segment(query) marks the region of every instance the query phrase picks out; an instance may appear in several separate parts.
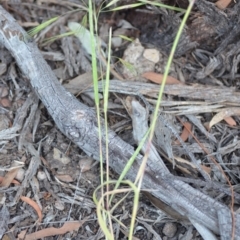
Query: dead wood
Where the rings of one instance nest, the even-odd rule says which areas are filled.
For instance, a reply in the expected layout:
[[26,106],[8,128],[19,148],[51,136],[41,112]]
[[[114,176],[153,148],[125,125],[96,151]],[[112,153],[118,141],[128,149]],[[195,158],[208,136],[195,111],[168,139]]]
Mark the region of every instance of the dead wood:
[[[196,100],[203,100],[207,103],[223,103],[235,106],[239,105],[240,99],[240,92],[237,92],[234,87],[216,86],[196,84],[190,85],[166,85],[164,88],[164,93],[169,95],[183,97],[187,99]],[[146,83],[134,81],[122,81],[114,79],[110,81],[109,90],[111,92],[134,95],[142,95],[147,96],[153,98],[157,98],[158,96],[160,86],[152,83]],[[93,88],[88,85],[90,84],[84,84],[76,86],[71,86],[70,84],[66,84],[66,88],[73,93],[83,92],[88,91],[92,92]],[[100,82],[99,85],[99,90],[103,92],[104,83]],[[164,99],[162,104],[165,104]]]
[[[21,70],[29,79],[33,88],[61,131],[72,141],[76,144],[87,154],[97,160],[99,160],[99,130],[97,124],[95,112],[91,109],[80,102],[72,95],[63,88],[42,56],[33,40],[29,38],[27,34],[17,23],[10,14],[0,7],[0,43],[4,45],[12,54]],[[206,227],[215,233],[220,233],[223,221],[219,221],[219,216],[224,216],[221,214],[231,215],[229,208],[223,204],[193,188],[184,182],[175,179],[173,175],[165,172],[158,162],[149,159],[146,170],[142,187],[146,189],[153,189],[152,194],[157,198],[170,206],[182,215],[187,217],[194,222]],[[109,154],[109,164],[116,173],[121,173],[129,158],[133,155],[134,151],[133,147],[126,143],[111,130],[108,131],[108,138],[103,134],[105,133],[104,126],[102,126],[102,131],[103,157],[106,153],[106,144],[108,144]],[[134,181],[136,176],[142,159],[142,155],[138,155],[135,162],[127,174],[127,178]],[[224,222],[224,226],[231,234],[232,219],[228,217],[227,222]],[[240,239],[240,225],[235,225],[235,239]],[[216,90],[214,96],[215,101],[224,97]],[[173,95],[179,89],[168,89]],[[233,95],[229,93],[227,100],[233,100]],[[235,215],[235,221],[239,222],[239,215]],[[191,93],[196,98],[196,90]],[[204,87],[205,92],[208,87]]]

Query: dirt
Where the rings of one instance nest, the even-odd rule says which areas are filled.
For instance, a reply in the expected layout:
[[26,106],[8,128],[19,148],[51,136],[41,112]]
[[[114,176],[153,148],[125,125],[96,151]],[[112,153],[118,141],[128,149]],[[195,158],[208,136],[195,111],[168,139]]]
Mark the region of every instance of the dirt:
[[[14,59],[6,49],[0,46],[0,171],[1,180],[0,201],[2,208],[0,233],[7,239],[23,239],[19,234],[30,234],[43,229],[46,233],[51,227],[60,228],[66,222],[83,220],[82,224],[75,226],[67,226],[60,235],[53,234],[43,239],[104,239],[97,217],[93,194],[95,190],[100,184],[100,165],[84,153],[60,132],[44,107],[35,95],[29,82],[16,65]],[[166,116],[167,121],[174,125],[178,134],[184,139],[182,122],[191,122],[190,128],[193,135],[187,134],[185,142],[203,168],[220,187],[214,190],[200,184],[201,176],[194,166],[190,164],[184,148],[177,140],[173,133],[161,126],[160,135],[164,134],[164,140],[158,138],[157,131],[154,144],[159,151],[168,169],[176,176],[185,178],[192,186],[228,206],[231,202],[231,196],[221,192],[221,188],[228,188],[225,177],[217,166],[221,166],[234,189],[236,196],[234,208],[239,213],[239,164],[240,160],[239,143],[239,102],[225,97],[223,93],[219,93],[224,101],[216,100],[218,94],[209,94],[208,98],[201,93],[204,89],[196,88],[200,96],[194,96],[194,91],[183,96],[178,89],[172,94],[164,94],[162,105],[162,111]],[[218,87],[228,91],[232,90],[236,100],[239,90],[239,38],[240,4],[232,1],[225,9],[221,10],[215,5],[216,1],[201,1],[196,2],[180,39],[169,75],[182,85],[194,87],[201,84],[211,89]],[[155,82],[157,89],[160,82],[142,76],[147,72],[163,73],[179,26],[183,17],[183,13],[147,5],[132,9],[100,13],[98,20],[98,34],[107,44],[109,27],[111,27],[115,38],[111,54],[112,60],[111,78],[138,82]],[[63,37],[46,44],[45,40],[69,31],[68,21],[81,22],[85,11],[71,12],[79,6],[87,6],[77,1],[20,1],[2,1],[2,6],[27,30],[55,16],[62,17],[33,37],[48,63],[62,84],[83,103],[91,107],[95,106],[93,93],[82,90],[91,87],[91,59],[75,35]],[[202,239],[197,230],[187,221],[172,216],[159,209],[155,201],[141,193],[134,232],[135,239]],[[109,102],[108,125],[124,140],[135,147],[138,147],[132,133],[132,122],[128,110],[126,93],[110,93]],[[122,194],[117,194],[114,203],[123,199],[113,213],[123,225],[115,221],[113,226],[115,239],[127,239],[131,218],[134,194],[130,193],[125,199]],[[164,4],[186,9],[189,1],[164,0]],[[157,51],[157,63],[147,59],[143,52],[147,49]],[[154,108],[156,100],[150,91],[143,99],[139,98],[143,105],[146,97],[148,104]],[[133,1],[119,1],[115,6],[122,6]],[[110,170],[110,179],[118,179],[117,174]],[[1,133],[16,125],[14,132],[4,132],[4,139]],[[122,35],[132,39],[132,43],[117,36]],[[103,111],[103,99],[100,100],[101,112]],[[212,161],[210,155],[217,159],[218,164]],[[99,1],[96,1],[96,9],[100,8]],[[27,203],[21,196],[25,196],[29,199]],[[173,156],[178,155],[178,160],[172,160]],[[131,63],[130,68],[124,61]],[[173,164],[178,165],[173,170]],[[223,115],[217,116],[218,111]],[[32,235],[28,239],[34,239]]]

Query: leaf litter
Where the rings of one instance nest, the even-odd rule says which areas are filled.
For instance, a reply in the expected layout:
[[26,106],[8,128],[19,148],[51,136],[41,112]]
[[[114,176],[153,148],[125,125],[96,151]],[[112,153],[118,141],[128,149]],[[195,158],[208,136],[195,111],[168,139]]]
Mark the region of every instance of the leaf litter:
[[[226,181],[216,163],[210,161],[211,155],[215,155],[219,165],[223,168],[235,189],[235,204],[239,203],[238,194],[240,153],[239,148],[239,60],[239,42],[237,37],[239,33],[234,27],[238,20],[239,3],[219,0],[220,1],[198,1],[183,33],[166,84],[172,84],[165,87],[160,116],[171,121],[175,129],[175,133],[170,133],[168,127],[161,121],[160,133],[166,136],[160,144],[159,139],[154,142],[155,146],[152,150],[156,157],[164,160],[170,160],[170,164],[166,162],[167,168],[176,175],[180,174],[187,179],[199,180],[199,173],[194,162],[190,162],[185,149],[176,139],[176,134],[185,142],[187,148],[197,159],[202,169],[215,180]],[[96,217],[91,193],[99,184],[99,168],[84,154],[58,131],[43,107],[34,100],[34,96],[27,96],[31,89],[30,85],[19,72],[11,72],[10,78],[5,72],[13,58],[1,48],[1,78],[0,93],[1,114],[9,120],[3,126],[0,133],[1,153],[1,167],[11,166],[13,161],[26,159],[26,174],[20,186],[12,186],[17,170],[1,171],[1,186],[5,187],[1,215],[6,207],[12,216],[19,218],[24,211],[31,214],[20,221],[8,224],[8,229],[13,228],[16,237],[21,228],[28,226],[31,233],[26,233],[25,239],[48,237],[61,234],[77,238],[97,235],[96,218],[93,219],[90,225],[84,221],[71,223],[68,217],[75,220],[92,215]],[[177,12],[147,6],[110,13],[101,13],[99,17],[99,36],[106,41],[101,45],[106,49],[109,27],[113,29],[114,42],[112,52],[111,72],[115,79],[111,81],[109,102],[114,106],[124,103],[127,95],[134,95],[145,108],[151,110],[155,105],[159,86],[166,67],[166,63],[181,17]],[[48,53],[47,59],[52,69],[58,73],[59,80],[74,94],[78,94],[85,103],[91,104],[87,92],[91,92],[91,71],[89,59],[90,52],[87,38],[81,44],[77,38],[69,36],[62,40],[57,40],[50,45],[43,46],[40,40],[48,35],[56,35],[67,32],[71,22],[81,22],[80,14],[73,14],[49,28],[47,32],[39,34],[38,44],[41,49]],[[25,4],[8,3],[11,8],[19,10],[11,12],[15,18],[20,19],[23,26],[28,26],[31,22],[35,24],[39,21],[40,14],[47,20],[56,10],[60,14],[66,14],[66,6],[73,8],[77,6],[70,2],[65,4],[41,1],[42,7],[49,10],[49,15],[36,5],[29,9]],[[108,121],[110,127],[122,122],[117,134],[134,146],[140,140],[132,137],[131,117],[123,107],[109,111]],[[164,225],[168,222],[157,222],[157,209],[139,208],[139,216],[154,221],[153,228],[144,223],[136,226],[136,237],[142,239],[150,234],[149,239],[157,234],[162,237],[167,236],[157,228]],[[213,189],[207,193],[226,204],[230,204],[230,196]],[[145,58],[144,51],[153,48],[160,57],[157,62]],[[132,207],[127,201],[125,205],[119,207],[118,214],[123,214]],[[176,119],[176,115],[190,119],[186,128]],[[31,183],[36,175],[40,191],[34,191]],[[36,219],[47,224],[40,231],[35,225]],[[188,230],[201,239],[195,229],[185,228],[186,232],[178,235],[186,236]],[[38,112],[35,108],[39,108],[41,113],[40,122],[33,121]],[[19,198],[27,202],[34,208],[37,214],[21,202]],[[181,8],[186,8],[185,1],[173,1]],[[53,223],[61,220],[66,221],[62,227]],[[40,164],[39,156],[44,157],[45,164]],[[63,54],[57,61],[55,57],[57,52]],[[54,148],[59,150],[58,157],[54,156]],[[201,190],[197,180],[193,186]],[[20,204],[23,209],[15,209],[16,204]],[[38,199],[42,203],[43,209],[37,204]],[[120,0],[118,7],[127,2]],[[86,167],[78,166],[83,160]],[[99,57],[99,66],[103,63],[103,59]],[[34,126],[37,132],[34,139]],[[140,201],[147,202],[143,196]],[[105,75],[99,67],[99,73]],[[205,129],[208,122],[210,129]],[[101,92],[101,81],[98,86]],[[106,56],[102,50],[102,58]],[[52,219],[45,223],[44,219]],[[223,15],[222,9],[227,9]],[[59,203],[65,207],[59,208]],[[177,165],[173,170],[172,164]],[[123,34],[127,38],[120,38]],[[7,227],[2,225],[1,230]],[[160,135],[156,130],[156,136]],[[63,162],[63,158],[69,161]],[[84,223],[85,228],[81,228]]]

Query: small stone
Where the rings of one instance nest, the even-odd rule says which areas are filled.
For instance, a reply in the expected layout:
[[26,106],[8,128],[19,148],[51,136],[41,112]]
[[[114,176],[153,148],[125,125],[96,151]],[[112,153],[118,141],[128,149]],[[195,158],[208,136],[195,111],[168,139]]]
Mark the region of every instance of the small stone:
[[54,151],[53,157],[54,159],[59,161],[65,165],[69,163],[71,161],[70,158],[69,158],[63,153],[58,149],[56,148],[54,148],[53,153]]
[[0,205],[3,205],[5,202],[6,201],[6,197],[5,193],[1,192],[0,195]]
[[177,227],[175,223],[174,223],[169,222],[165,224],[163,229],[162,231],[164,235],[171,238],[171,237],[175,237],[173,236],[175,235],[177,231]]
[[25,170],[21,168],[19,168],[17,174],[16,173],[15,179],[19,181],[20,182],[22,182],[24,178],[25,174]]
[[145,59],[146,57],[146,59],[155,63],[159,62],[160,58],[160,56],[159,51],[158,51],[155,49],[145,49],[143,55]]
[[65,207],[64,208],[64,204],[60,201],[56,201],[55,204],[55,208],[61,211],[63,211]]
[[46,175],[45,172],[41,171],[38,171],[37,176],[38,180],[41,181],[45,180],[46,179]]

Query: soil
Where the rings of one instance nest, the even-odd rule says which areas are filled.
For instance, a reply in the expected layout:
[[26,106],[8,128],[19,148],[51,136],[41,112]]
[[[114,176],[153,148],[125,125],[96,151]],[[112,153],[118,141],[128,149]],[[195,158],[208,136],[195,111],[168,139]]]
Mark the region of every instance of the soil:
[[[25,239],[22,236],[43,230],[42,239],[105,239],[99,225],[93,195],[101,180],[99,163],[83,152],[59,131],[51,117],[35,95],[29,81],[21,72],[9,52],[0,44],[0,173],[1,187],[0,191],[1,217],[0,233],[3,239]],[[161,109],[165,118],[175,126],[176,130],[203,168],[220,187],[216,190],[201,185],[202,176],[189,162],[184,148],[164,124],[159,123],[161,138],[156,137],[154,143],[169,170],[177,177],[181,177],[192,186],[229,207],[232,197],[219,189],[228,187],[225,175],[233,187],[236,197],[240,193],[239,186],[240,180],[239,101],[237,97],[240,85],[239,61],[239,39],[240,3],[232,1],[226,8],[220,9],[215,1],[198,0],[195,4],[180,39],[169,74],[173,78],[176,89],[169,94],[164,94]],[[110,26],[116,41],[112,43],[112,60],[111,79],[118,79],[130,84],[134,81],[138,83],[152,82],[158,89],[173,43],[184,13],[163,8],[147,5],[134,8],[129,8],[118,11],[101,11],[98,18],[98,35],[107,46]],[[75,11],[81,6],[87,6],[87,1],[45,1],[19,0],[17,1],[1,1],[1,5],[12,15],[25,30],[29,30],[54,17],[60,16],[60,18],[32,37],[37,43],[44,57],[62,84],[83,103],[91,107],[95,106],[93,93],[85,90],[91,86],[91,57],[75,35],[55,37],[70,31],[68,22],[82,22],[87,13],[81,10]],[[133,239],[202,239],[201,235],[189,222],[167,214],[151,196],[143,192],[140,196]],[[137,144],[132,133],[132,120],[128,110],[128,95],[117,92],[109,95],[108,125],[124,140],[137,148]],[[113,230],[115,239],[127,239],[131,219],[134,195],[131,193],[124,198],[124,194],[116,194],[113,203],[123,200],[112,213],[119,221],[113,221]],[[184,9],[188,6],[188,0],[163,0],[164,4]],[[143,98],[134,96],[144,105],[145,99],[149,106],[154,108],[156,101],[154,93],[150,92]],[[63,224],[82,220],[81,224],[76,226],[67,225],[65,231],[59,231]],[[136,1],[120,1],[110,7],[119,7]],[[97,11],[107,5],[98,1],[94,1]],[[239,197],[234,200],[234,210],[239,213]],[[98,60],[99,73],[105,74],[106,68],[100,68],[102,60]],[[117,179],[118,175],[110,170],[110,179]],[[171,155],[178,156],[174,169]],[[187,123],[193,135],[184,128],[182,123]],[[193,87],[192,92],[181,92],[189,88],[183,86]],[[131,42],[117,36],[123,35],[132,40]],[[100,100],[101,114],[103,111],[103,99]],[[218,93],[213,93],[214,89],[224,89]],[[15,126],[14,132],[5,132]],[[224,170],[225,176],[219,170],[219,166]],[[130,64],[134,71],[129,69],[126,62]],[[30,234],[27,239],[36,239]],[[211,155],[215,158],[216,162],[211,161]],[[49,43],[49,38],[56,38]],[[54,234],[53,227],[58,229]],[[48,231],[53,233],[45,236]],[[102,194],[97,192],[98,198]],[[205,87],[198,88],[199,84]]]

